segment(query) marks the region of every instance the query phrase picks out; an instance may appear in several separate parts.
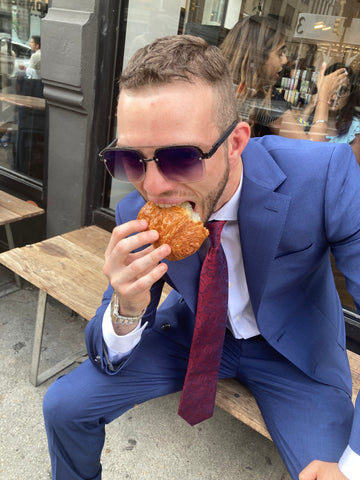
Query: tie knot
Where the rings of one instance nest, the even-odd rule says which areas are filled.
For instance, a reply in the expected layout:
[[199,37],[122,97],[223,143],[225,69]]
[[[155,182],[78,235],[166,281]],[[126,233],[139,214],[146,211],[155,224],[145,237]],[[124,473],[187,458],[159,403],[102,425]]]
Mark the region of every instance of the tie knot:
[[227,221],[211,221],[206,224],[206,228],[209,230],[210,239],[212,248],[216,248],[220,243],[220,239],[222,230],[226,222]]

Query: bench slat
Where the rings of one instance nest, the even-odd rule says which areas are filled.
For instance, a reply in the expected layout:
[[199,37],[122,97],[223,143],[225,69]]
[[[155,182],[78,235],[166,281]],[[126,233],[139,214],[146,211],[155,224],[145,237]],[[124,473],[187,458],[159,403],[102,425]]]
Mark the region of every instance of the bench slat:
[[0,225],[3,225],[42,214],[45,213],[43,209],[25,201],[11,195],[3,191],[0,191]]
[[[88,252],[86,242],[82,248],[61,235],[27,247],[17,248],[0,254],[0,262],[26,280],[47,293],[86,319],[90,320],[101,302],[102,294],[108,284],[106,277],[102,273],[103,261],[103,253],[96,255]],[[98,238],[99,233],[96,228],[88,227],[88,231],[82,228],[82,234],[89,239],[91,232],[95,232],[95,238]],[[98,245],[106,245],[110,234],[102,230],[104,238]],[[96,242],[89,242],[94,246]]]
[[68,240],[79,247],[84,248],[89,252],[96,255],[103,260],[105,251],[110,239],[111,234],[99,227],[95,226],[92,226],[88,228],[83,228],[78,230],[69,232],[61,235],[63,238]]
[[216,397],[216,405],[229,413],[261,434],[265,437],[271,440],[270,436],[258,406],[251,392],[242,384],[237,380],[229,378],[230,379],[219,379]]
[[339,294],[341,301],[342,305],[352,309],[356,310],[353,298],[348,292],[344,275],[340,272],[336,265],[335,259],[333,255],[334,254],[330,254],[331,265],[337,290]]
[[353,386],[353,393],[352,398],[354,405],[358,393],[360,389],[360,355],[357,354],[349,350],[347,350],[352,376]]

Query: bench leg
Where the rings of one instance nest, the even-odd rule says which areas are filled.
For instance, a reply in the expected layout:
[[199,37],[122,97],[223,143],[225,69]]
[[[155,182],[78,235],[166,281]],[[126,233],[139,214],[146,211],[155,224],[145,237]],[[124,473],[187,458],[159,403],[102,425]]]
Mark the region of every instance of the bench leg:
[[[5,224],[5,229],[7,240],[8,246],[10,250],[14,248],[15,246],[12,233],[11,226],[10,224]],[[16,274],[14,274],[15,278],[15,282],[18,288],[21,288],[21,282],[20,277]]]
[[47,294],[44,290],[39,290],[38,304],[36,318],[35,330],[31,364],[30,375],[30,381],[35,387],[40,385],[66,368],[73,364],[82,362],[86,356],[86,349],[84,348],[60,361],[42,373],[39,373],[40,360],[42,343],[45,320],[47,300]]
[[45,319],[47,299],[47,294],[44,290],[39,290],[38,304],[37,309],[35,329],[33,346],[31,367],[30,372],[30,380],[33,385],[36,386],[38,385],[38,375],[40,359],[42,341]]

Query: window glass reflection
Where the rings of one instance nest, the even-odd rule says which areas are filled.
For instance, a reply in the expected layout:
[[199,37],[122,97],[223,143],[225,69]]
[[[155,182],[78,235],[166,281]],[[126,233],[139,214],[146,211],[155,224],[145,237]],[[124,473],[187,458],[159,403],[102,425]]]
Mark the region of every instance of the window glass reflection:
[[[126,35],[124,50],[124,58],[123,65],[126,65],[129,59],[137,49],[142,47],[159,37],[169,35],[174,35],[182,32],[182,26],[184,17],[186,0],[130,0],[127,14]],[[112,179],[111,183],[110,208],[114,209],[119,200],[134,189],[131,184],[125,184]],[[114,131],[114,137],[117,135]]]
[[[322,1],[294,0],[283,2],[276,0],[255,1],[251,0],[187,0],[129,0],[128,19],[126,28],[125,63],[137,48],[157,37],[175,33],[199,35],[209,42],[222,48],[229,61],[237,93],[240,118],[250,123],[253,136],[280,135],[292,138],[304,138],[314,141],[349,143],[360,164],[360,101],[359,97],[360,69],[360,13],[357,0],[326,0]],[[260,23],[267,17],[273,29],[267,36],[264,29],[251,34],[235,36],[229,42],[229,36],[238,23],[254,15],[258,15]],[[110,204],[112,208],[127,192],[122,185],[112,182]],[[337,270],[336,280],[343,304],[353,308]]]
[[46,14],[48,7],[48,0],[30,2],[9,0],[1,2],[0,15],[0,105],[0,168],[25,175],[41,182],[43,180],[45,135],[45,101],[43,95],[43,84],[41,78],[41,43],[40,20]]

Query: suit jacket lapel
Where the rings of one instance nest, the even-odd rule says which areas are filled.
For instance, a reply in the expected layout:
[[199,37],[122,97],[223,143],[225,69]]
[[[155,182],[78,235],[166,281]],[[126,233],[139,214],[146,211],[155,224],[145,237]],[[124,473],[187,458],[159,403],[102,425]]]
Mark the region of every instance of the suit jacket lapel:
[[[275,190],[286,180],[286,176],[263,147],[251,139],[242,156],[244,168],[244,175],[238,215],[240,234],[244,264],[248,287],[253,309],[256,315],[266,283],[267,276],[284,228],[290,197]],[[181,261],[173,262],[167,262],[169,266],[168,274],[175,287],[180,291],[190,309],[195,313],[196,308],[199,277],[202,263],[200,254],[196,254]]]
[[242,155],[244,172],[242,189],[239,208],[238,217],[243,258],[248,288],[253,309],[256,316],[265,287],[270,265],[273,259],[282,234],[290,201],[290,197],[275,190],[286,180],[286,176],[263,147],[254,140],[251,140]]

